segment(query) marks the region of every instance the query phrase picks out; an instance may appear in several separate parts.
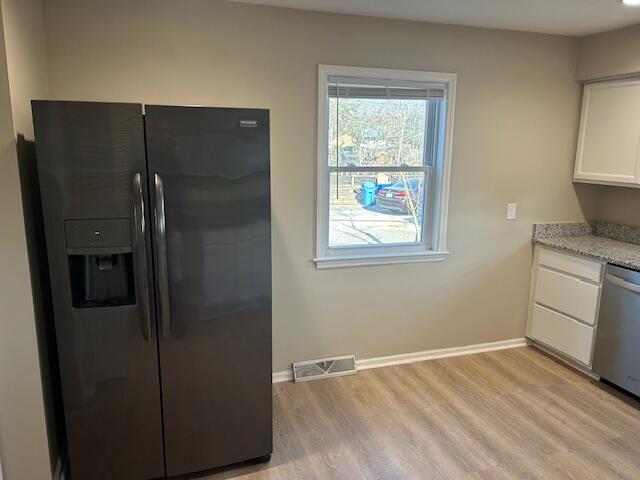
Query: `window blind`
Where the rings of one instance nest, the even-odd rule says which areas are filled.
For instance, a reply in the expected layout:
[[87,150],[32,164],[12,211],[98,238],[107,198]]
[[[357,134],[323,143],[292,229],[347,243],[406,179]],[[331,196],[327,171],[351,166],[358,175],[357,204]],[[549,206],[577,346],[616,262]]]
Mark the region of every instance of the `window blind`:
[[337,77],[329,77],[327,89],[329,98],[346,98],[416,100],[433,99],[445,98],[445,89],[438,85],[427,85],[416,82],[395,82],[387,84],[381,84],[380,81],[374,84],[366,79],[349,79]]

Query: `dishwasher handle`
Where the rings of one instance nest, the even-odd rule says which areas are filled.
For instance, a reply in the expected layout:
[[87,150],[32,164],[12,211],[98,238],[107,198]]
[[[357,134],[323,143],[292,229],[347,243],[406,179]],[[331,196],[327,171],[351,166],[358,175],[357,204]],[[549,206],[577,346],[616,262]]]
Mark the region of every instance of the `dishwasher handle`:
[[640,285],[630,282],[611,274],[607,273],[606,276],[606,280],[614,285],[636,293],[640,294]]

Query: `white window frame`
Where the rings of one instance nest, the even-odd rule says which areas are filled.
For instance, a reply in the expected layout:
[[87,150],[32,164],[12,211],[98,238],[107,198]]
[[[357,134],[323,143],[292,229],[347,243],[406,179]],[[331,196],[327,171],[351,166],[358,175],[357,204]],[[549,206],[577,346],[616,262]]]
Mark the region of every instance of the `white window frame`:
[[[405,263],[443,261],[449,253],[446,248],[447,224],[456,87],[457,75],[453,73],[447,73],[326,65],[319,65],[318,74],[318,121],[317,144],[317,177],[316,254],[314,261],[317,269]],[[380,246],[328,247],[329,221],[329,192],[330,180],[328,160],[329,100],[327,89],[329,76],[334,76],[371,79],[381,81],[412,81],[429,83],[444,88],[445,94],[439,120],[445,125],[439,132],[439,146],[432,169],[430,186],[433,190],[432,196],[427,192],[427,201],[433,202],[431,219],[425,214],[423,241],[419,244],[401,244]],[[431,225],[428,229],[427,222]]]

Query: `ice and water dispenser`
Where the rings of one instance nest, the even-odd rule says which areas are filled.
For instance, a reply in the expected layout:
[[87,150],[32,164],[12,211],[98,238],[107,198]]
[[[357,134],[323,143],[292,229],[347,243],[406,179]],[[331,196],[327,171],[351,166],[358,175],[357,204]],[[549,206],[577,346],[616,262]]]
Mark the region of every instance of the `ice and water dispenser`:
[[130,220],[126,218],[119,219],[69,219],[64,222],[65,227],[66,245],[70,277],[72,302],[74,308],[93,308],[135,304],[135,293]]

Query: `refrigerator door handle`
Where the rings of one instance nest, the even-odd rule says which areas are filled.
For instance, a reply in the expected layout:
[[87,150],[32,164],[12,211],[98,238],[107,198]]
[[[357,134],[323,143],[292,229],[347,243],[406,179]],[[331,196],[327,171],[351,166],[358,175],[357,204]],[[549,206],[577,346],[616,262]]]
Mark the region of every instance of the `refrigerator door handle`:
[[133,178],[134,218],[134,222],[133,249],[135,261],[135,277],[136,289],[138,293],[138,304],[141,311],[141,327],[143,338],[149,343],[151,336],[151,323],[149,303],[149,296],[147,272],[147,264],[145,234],[146,225],[145,222],[145,213],[144,198],[142,188],[141,173],[136,173]]
[[171,319],[168,276],[167,258],[166,237],[165,209],[164,202],[164,191],[162,178],[158,174],[154,174],[154,179],[156,195],[155,194],[156,205],[155,205],[156,253],[157,291],[159,302],[159,313],[163,338],[170,338],[171,334]]

